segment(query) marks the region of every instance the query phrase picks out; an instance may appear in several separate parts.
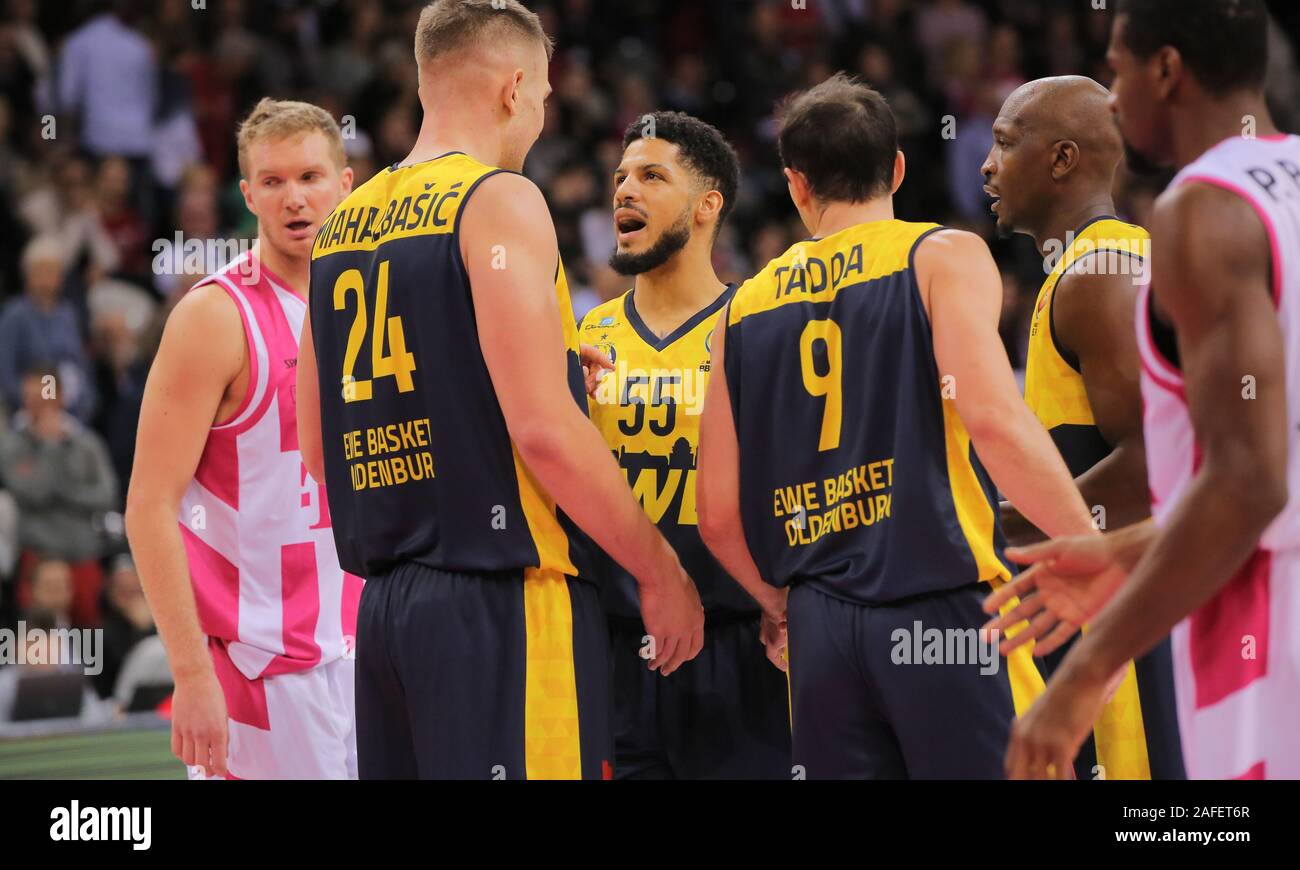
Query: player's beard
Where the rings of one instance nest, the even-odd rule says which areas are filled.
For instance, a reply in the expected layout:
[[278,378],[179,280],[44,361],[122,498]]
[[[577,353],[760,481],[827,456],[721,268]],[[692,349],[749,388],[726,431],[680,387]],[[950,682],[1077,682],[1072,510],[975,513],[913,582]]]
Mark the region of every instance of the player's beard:
[[632,276],[652,271],[663,265],[685,247],[689,241],[691,234],[689,209],[686,209],[672,226],[665,230],[649,249],[641,253],[626,253],[619,251],[616,247],[609,260],[609,266],[621,275]]

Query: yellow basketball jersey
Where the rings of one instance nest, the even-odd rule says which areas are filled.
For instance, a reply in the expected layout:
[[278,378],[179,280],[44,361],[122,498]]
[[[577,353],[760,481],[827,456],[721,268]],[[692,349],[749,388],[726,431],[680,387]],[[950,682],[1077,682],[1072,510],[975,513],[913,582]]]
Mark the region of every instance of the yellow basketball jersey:
[[[1149,234],[1142,228],[1110,217],[1090,222],[1072,238],[1039,291],[1034,310],[1027,361],[1025,395],[1027,404],[1048,430],[1074,476],[1082,475],[1111,451],[1097,428],[1076,356],[1058,341],[1053,316],[1054,292],[1064,274],[1082,272],[1137,275],[1149,251]],[[1126,677],[1094,727],[1094,733],[1099,770],[1094,774],[1116,779],[1151,779],[1145,732],[1135,669],[1131,663]]]
[[1039,291],[1034,308],[1026,366],[1025,401],[1051,434],[1074,476],[1079,476],[1111,451],[1097,429],[1076,356],[1058,342],[1052,313],[1056,287],[1063,276],[1072,272],[1105,272],[1109,274],[1138,274],[1149,247],[1149,234],[1140,227],[1111,218],[1101,218],[1087,224],[1072,237]]
[[[606,376],[589,402],[589,414],[613,453],[643,509],[675,549],[685,569],[695,581],[707,614],[713,619],[728,614],[757,614],[757,605],[712,557],[699,536],[695,496],[696,463],[701,413],[710,371],[711,336],[717,321],[734,288],[729,287],[718,298],[662,339],[646,326],[637,309],[633,290],[586,313],[579,330],[581,342],[598,347],[613,360],[616,369]],[[610,559],[602,563],[602,598],[611,617],[641,619],[635,579]]]

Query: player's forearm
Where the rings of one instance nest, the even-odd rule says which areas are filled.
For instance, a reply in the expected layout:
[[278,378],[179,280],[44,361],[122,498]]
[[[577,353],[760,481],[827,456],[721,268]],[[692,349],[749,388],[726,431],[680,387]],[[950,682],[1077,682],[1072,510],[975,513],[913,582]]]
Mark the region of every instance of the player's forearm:
[[1017,508],[1009,501],[1002,501],[999,506],[1001,526],[1006,539],[1011,546],[1026,546],[1043,540],[1046,536],[1023,516]]
[[[1195,479],[1159,533],[1151,520],[1134,528],[1128,557],[1140,554],[1126,583],[1090,624],[1088,633],[1073,652],[1074,667],[1094,673],[1111,672],[1125,662],[1142,655],[1167,635],[1177,623],[1204,604],[1229,581],[1256,548],[1259,537],[1282,506],[1275,498],[1257,497],[1248,482],[1208,469]],[[1140,547],[1142,534],[1149,545]]]
[[769,616],[777,617],[779,595],[776,589],[763,580],[745,540],[739,510],[699,503],[699,531],[706,546],[730,576],[746,590]]
[[968,426],[976,452],[997,487],[1028,521],[1051,537],[1094,533],[1090,514],[1059,452],[1046,431],[1023,403],[1012,404],[1003,414],[985,415],[978,425]]
[[1148,485],[1143,440],[1140,436],[1120,442],[1108,455],[1078,478],[1076,482],[1086,505],[1104,510],[1099,516],[1100,526],[1103,530],[1125,528],[1150,516],[1150,490]]
[[[1085,504],[1092,509],[1103,508],[1098,517],[1098,525],[1103,530],[1124,528],[1140,522],[1150,516],[1150,506],[1143,441],[1139,438],[1122,441],[1111,453],[1075,480]],[[1012,546],[1025,546],[1043,540],[1046,536],[1036,527],[1010,502],[1003,502],[1000,506],[1003,533]]]
[[162,503],[143,503],[138,499],[130,499],[126,515],[126,529],[143,590],[166,650],[173,675],[178,682],[210,673],[212,665],[198,616],[187,559],[177,523],[177,509]]
[[626,479],[597,430],[575,407],[536,421],[527,431],[511,431],[525,464],[560,507],[599,546],[643,585],[661,582],[681,568],[675,552],[650,521],[628,488]]

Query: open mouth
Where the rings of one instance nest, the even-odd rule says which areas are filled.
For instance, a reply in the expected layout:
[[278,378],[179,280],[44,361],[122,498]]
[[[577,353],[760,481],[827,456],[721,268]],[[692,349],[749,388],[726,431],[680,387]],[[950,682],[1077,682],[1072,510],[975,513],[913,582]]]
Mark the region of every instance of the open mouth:
[[625,212],[616,217],[616,226],[619,243],[631,242],[646,229],[647,221],[632,212]]
[[307,235],[312,230],[313,226],[312,222],[307,220],[296,220],[286,223],[286,227],[294,237],[301,237]]
[[998,214],[1001,199],[999,194],[995,191],[986,186],[984,190],[986,194],[992,198],[990,209],[993,214]]

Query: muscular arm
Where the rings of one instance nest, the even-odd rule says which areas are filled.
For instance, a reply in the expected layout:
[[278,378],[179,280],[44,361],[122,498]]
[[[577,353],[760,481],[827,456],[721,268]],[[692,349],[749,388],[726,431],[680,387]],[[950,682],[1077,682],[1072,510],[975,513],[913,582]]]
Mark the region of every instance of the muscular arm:
[[147,379],[140,415],[133,471],[127,498],[126,528],[142,584],[178,684],[188,678],[212,675],[212,666],[198,618],[185,550],[178,525],[181,499],[195,472],[208,435],[227,390],[241,370],[246,352],[241,320],[232,300],[219,288],[211,285],[199,288],[183,299],[169,317],[160,347]]
[[[1157,204],[1153,226],[1153,293],[1176,330],[1190,413],[1203,460],[1192,482],[1126,583],[1096,618],[1062,665],[1061,680],[1092,680],[1150,649],[1182,619],[1215,595],[1250,556],[1264,530],[1286,504],[1287,430],[1284,347],[1271,295],[1271,256],[1266,232],[1252,208],[1235,194],[1195,183],[1168,193]],[[1243,396],[1243,378],[1254,377],[1256,389],[1253,399]]]
[[779,592],[762,579],[745,540],[741,520],[738,442],[725,374],[725,340],[729,305],[719,319],[711,340],[712,356],[710,381],[706,391],[702,414],[697,462],[696,495],[699,531],[708,548],[732,577],[757,601],[769,617],[778,618],[781,610]]
[[[561,317],[554,290],[558,249],[552,221],[542,195],[533,183],[519,175],[499,174],[483,182],[461,216],[461,246],[472,289],[481,349],[512,439],[529,469],[569,517],[638,581],[647,628],[654,633],[646,607],[668,587],[686,578],[674,551],[641,509],[599,432],[579,408],[569,390]],[[502,251],[507,267],[500,269]],[[671,659],[673,650],[660,650]]]
[[318,373],[314,349],[309,302],[307,315],[304,319],[299,345],[299,351],[296,369],[296,415],[299,446],[305,466],[313,479],[319,483],[325,482],[320,410],[320,395]]
[[981,460],[996,485],[1030,522],[1051,536],[1094,533],[1089,514],[1052,439],[1023,401],[997,330],[1002,290],[998,271],[984,242],[970,232],[942,231],[923,240],[915,256],[917,275],[932,325],[935,358],[941,377],[952,376],[956,409]]
[[[1086,506],[1105,508],[1105,528],[1119,528],[1142,520],[1150,514],[1145,458],[1139,368],[1134,322],[1136,290],[1132,275],[1070,273],[1060,280],[1055,290],[1052,315],[1057,335],[1063,346],[1076,355],[1095,422],[1111,452],[1076,480]],[[1011,505],[1003,505],[1004,530],[1012,544],[1027,544],[1042,537]]]

